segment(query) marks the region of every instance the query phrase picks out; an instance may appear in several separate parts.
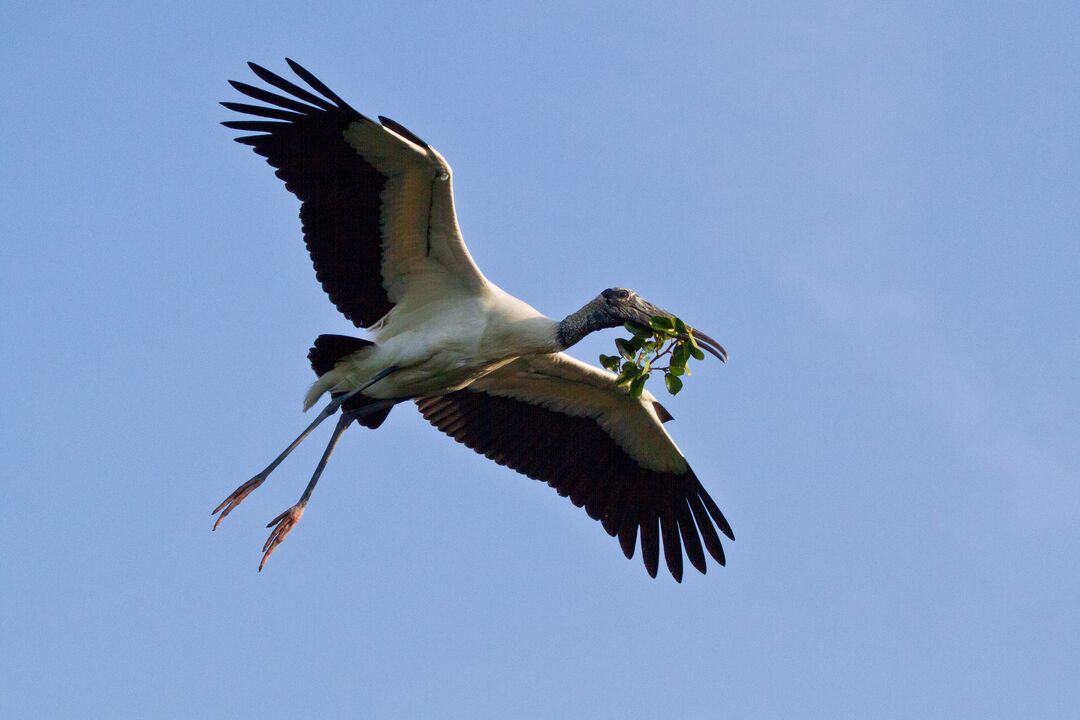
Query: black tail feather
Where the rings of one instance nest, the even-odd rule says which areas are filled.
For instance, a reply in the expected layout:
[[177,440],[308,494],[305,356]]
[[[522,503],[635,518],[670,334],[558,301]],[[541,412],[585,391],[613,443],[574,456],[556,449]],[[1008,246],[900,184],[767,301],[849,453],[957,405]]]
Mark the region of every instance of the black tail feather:
[[321,376],[332,369],[338,361],[366,347],[373,346],[372,342],[362,339],[349,336],[324,334],[316,338],[313,347],[309,350],[308,357],[312,367],[317,376]]
[[[321,376],[333,369],[337,362],[361,349],[375,345],[370,341],[349,336],[325,334],[318,337],[309,351],[308,358],[316,375]],[[343,412],[354,415],[356,422],[370,429],[378,428],[385,420],[392,408],[388,407],[383,410],[362,414],[355,413],[372,404],[384,401],[365,396],[361,394],[353,397],[343,405]],[[334,393],[336,398],[341,393]]]

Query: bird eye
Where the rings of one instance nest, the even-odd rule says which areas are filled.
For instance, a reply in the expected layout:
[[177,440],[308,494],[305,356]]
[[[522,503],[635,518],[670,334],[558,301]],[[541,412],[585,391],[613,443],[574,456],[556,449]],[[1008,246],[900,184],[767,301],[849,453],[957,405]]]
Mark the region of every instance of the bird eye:
[[440,170],[436,176],[438,180],[442,181],[446,181],[449,177],[448,173],[444,170]]
[[628,298],[630,293],[626,290],[619,290],[617,294],[618,298],[624,300]]

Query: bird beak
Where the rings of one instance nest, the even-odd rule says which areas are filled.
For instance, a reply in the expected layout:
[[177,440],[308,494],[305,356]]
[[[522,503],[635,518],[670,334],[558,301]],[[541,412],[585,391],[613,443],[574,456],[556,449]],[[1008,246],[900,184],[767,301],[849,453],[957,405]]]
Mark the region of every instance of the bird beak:
[[[700,348],[710,353],[721,361],[726,363],[728,356],[727,351],[717,342],[708,335],[695,328],[687,326],[689,332]],[[646,326],[650,317],[657,315],[674,318],[673,314],[646,301],[640,300],[641,311],[644,319],[637,321]],[[686,339],[686,335],[682,335],[680,339]]]
[[718,358],[722,362],[726,362],[728,358],[727,352],[720,344],[704,333],[697,329],[687,327],[690,333],[701,348]]

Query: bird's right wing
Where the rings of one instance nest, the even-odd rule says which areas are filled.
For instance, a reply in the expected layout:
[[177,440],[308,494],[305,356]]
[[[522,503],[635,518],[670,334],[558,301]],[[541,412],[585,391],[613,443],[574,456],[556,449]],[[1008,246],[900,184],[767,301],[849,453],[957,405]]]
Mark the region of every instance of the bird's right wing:
[[701,543],[721,566],[726,558],[716,529],[734,540],[730,526],[663,427],[662,420],[671,418],[647,392],[638,400],[614,385],[613,375],[561,354],[523,357],[453,393],[416,400],[422,415],[440,430],[486,457],[548,484],[600,522],[609,534],[618,537],[625,556],[632,558],[639,533],[643,560],[649,574],[656,577],[661,537],[668,569],[676,580],[681,580],[683,548],[692,565],[704,574],[707,568]]
[[454,213],[452,190],[444,160],[418,137],[391,119],[380,117],[381,125],[358,113],[303,67],[289,59],[289,65],[314,93],[252,63],[248,64],[258,77],[285,95],[236,81],[229,82],[241,93],[267,105],[224,102],[226,108],[258,118],[222,123],[230,128],[257,133],[235,138],[265,158],[290,190],[302,201],[301,216],[305,240],[320,282],[336,307],[359,327],[370,327],[407,296],[411,287],[422,286],[424,297],[439,297],[457,291],[476,293],[486,282],[462,240]]

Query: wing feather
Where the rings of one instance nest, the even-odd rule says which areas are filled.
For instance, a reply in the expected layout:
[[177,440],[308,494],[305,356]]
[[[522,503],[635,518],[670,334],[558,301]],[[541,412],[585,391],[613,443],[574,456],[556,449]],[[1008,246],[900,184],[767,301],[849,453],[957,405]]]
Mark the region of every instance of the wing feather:
[[304,238],[319,281],[338,310],[360,328],[377,324],[396,304],[407,301],[410,287],[424,287],[412,302],[419,304],[434,301],[457,289],[475,290],[486,283],[462,241],[454,213],[451,182],[440,179],[449,171],[439,154],[361,115],[300,64],[287,59],[290,68],[311,90],[306,89],[254,63],[248,63],[255,75],[282,94],[237,81],[229,81],[238,92],[270,106],[223,102],[227,109],[264,120],[235,120],[222,123],[228,127],[255,134],[235,138],[264,157],[302,204],[300,213]]
[[293,121],[302,120],[304,115],[299,113],[272,107],[266,107],[242,103],[223,101],[220,104],[226,108],[233,111],[255,116],[271,118],[279,120]]
[[437,428],[473,450],[547,484],[600,522],[607,533],[617,538],[624,555],[632,558],[639,536],[643,562],[650,575],[656,575],[662,545],[666,567],[675,579],[681,581],[684,550],[692,566],[704,574],[706,567],[703,546],[722,565],[724,558],[716,528],[731,538],[730,527],[665,430],[650,395],[635,400],[613,384],[611,375],[560,354],[521,358],[454,393],[416,400],[420,412]]

